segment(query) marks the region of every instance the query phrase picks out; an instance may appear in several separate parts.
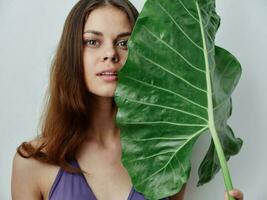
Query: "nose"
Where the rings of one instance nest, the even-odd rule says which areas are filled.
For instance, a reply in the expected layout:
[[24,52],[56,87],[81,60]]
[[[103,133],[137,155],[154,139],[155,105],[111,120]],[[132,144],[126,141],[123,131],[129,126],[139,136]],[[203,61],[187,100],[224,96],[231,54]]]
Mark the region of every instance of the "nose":
[[104,61],[109,60],[113,63],[115,63],[119,61],[119,59],[116,49],[115,50],[114,46],[110,46],[106,48],[104,53],[103,60]]

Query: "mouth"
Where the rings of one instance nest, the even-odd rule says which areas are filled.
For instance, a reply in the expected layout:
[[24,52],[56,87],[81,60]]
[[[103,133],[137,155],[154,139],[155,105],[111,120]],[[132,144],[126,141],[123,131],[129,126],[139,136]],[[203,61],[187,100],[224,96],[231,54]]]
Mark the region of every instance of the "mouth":
[[97,74],[97,76],[106,81],[116,81],[117,79],[117,73],[115,72],[104,72]]

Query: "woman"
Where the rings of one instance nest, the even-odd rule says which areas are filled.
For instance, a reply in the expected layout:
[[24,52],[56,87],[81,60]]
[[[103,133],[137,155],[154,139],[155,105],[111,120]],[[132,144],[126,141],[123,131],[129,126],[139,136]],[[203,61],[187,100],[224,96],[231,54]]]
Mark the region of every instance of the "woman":
[[[121,162],[121,155],[120,132],[114,121],[117,109],[113,98],[116,86],[117,78],[116,74],[123,66],[127,58],[127,44],[138,13],[132,4],[126,0],[80,0],[73,8],[67,18],[59,45],[51,68],[50,87],[50,94],[44,115],[42,131],[39,137],[29,142],[24,143],[18,147],[18,153],[14,156],[12,178],[12,200],[35,200],[39,199],[52,200],[85,200],[89,199],[140,200],[145,199],[142,195],[135,191],[128,174]],[[171,199],[183,200],[184,186],[181,192],[169,198]],[[241,191],[237,191],[236,198],[243,199]]]

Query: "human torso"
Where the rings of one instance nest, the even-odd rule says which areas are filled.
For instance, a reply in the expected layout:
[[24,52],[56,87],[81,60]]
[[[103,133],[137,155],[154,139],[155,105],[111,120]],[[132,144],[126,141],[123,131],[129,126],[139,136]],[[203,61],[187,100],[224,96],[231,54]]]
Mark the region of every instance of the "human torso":
[[91,188],[96,196],[99,200],[103,199],[126,200],[132,187],[131,179],[126,169],[124,167],[121,162],[121,148],[119,142],[115,142],[111,147],[105,148],[98,145],[92,144],[85,145],[85,148],[80,151],[77,155],[77,160],[79,164],[80,168],[87,172],[84,175],[88,184]]
[[[110,200],[114,199],[119,200],[123,200],[127,199],[132,188],[132,183],[127,171],[123,166],[121,162],[121,150],[119,145],[115,145],[114,148],[105,149],[95,145],[87,145],[86,148],[81,149],[76,157],[76,160],[80,168],[87,173],[84,173],[84,178],[98,200]],[[43,199],[49,200],[49,194],[51,191],[52,186],[60,169],[58,166],[45,165],[41,170],[40,176],[45,177],[41,183],[40,187]]]

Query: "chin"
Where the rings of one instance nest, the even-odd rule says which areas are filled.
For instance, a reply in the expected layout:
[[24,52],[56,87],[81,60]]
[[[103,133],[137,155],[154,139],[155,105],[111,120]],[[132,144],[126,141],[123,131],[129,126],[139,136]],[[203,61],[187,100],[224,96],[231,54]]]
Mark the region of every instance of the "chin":
[[110,97],[110,98],[114,97],[115,93],[115,90],[109,91],[111,90],[107,91],[100,92],[97,94],[96,95],[103,97],[108,97],[106,98]]
[[105,94],[107,95],[102,95],[103,97],[112,98],[114,97],[114,94]]
[[106,98],[110,97],[110,98],[114,97],[116,88],[116,86],[110,86],[112,87],[108,86],[110,87],[104,86],[106,87],[93,88],[95,89],[91,88],[89,89],[90,93],[97,96],[102,97],[108,97]]

